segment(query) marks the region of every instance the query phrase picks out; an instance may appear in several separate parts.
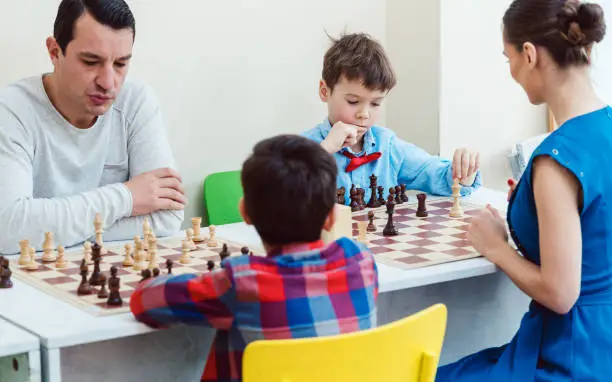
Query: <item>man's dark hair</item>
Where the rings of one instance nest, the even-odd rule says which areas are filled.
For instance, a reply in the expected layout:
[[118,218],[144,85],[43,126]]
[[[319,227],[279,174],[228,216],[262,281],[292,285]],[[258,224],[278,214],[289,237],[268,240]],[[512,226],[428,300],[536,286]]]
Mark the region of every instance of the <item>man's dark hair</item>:
[[361,81],[368,90],[389,91],[396,85],[396,77],[389,60],[381,44],[364,33],[345,35],[336,40],[332,39],[333,44],[325,54],[322,73],[322,77],[331,91],[343,76],[350,81]]
[[337,168],[334,158],[318,144],[306,138],[295,135],[280,135],[259,142],[248,159],[244,162],[241,175],[246,213],[262,239],[266,244],[277,245],[312,242],[320,239],[321,231],[327,216],[332,210],[336,201],[336,184]]
[[74,27],[77,20],[87,11],[96,21],[113,29],[118,30],[126,28],[130,28],[135,38],[135,19],[127,3],[123,0],[64,0],[60,3],[54,26],[54,37],[64,54],[68,45],[74,39]]

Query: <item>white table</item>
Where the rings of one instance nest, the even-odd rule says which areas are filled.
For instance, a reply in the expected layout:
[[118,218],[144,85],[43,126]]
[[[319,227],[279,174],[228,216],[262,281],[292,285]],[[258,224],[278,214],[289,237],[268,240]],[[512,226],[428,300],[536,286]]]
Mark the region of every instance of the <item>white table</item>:
[[32,334],[3,319],[0,319],[0,381],[5,381],[9,382],[16,381],[41,381],[41,372],[40,343],[38,338]]
[[[197,381],[202,371],[212,338],[213,330],[194,327],[182,327],[160,331],[153,330],[135,321],[130,314],[97,317],[14,279],[15,285],[11,290],[0,290],[0,316],[21,326],[39,337],[42,347],[43,381],[98,381],[121,380]],[[442,360],[451,360],[470,351],[507,340],[516,328],[520,315],[527,304],[526,299],[487,259],[479,258],[411,270],[399,270],[381,264],[379,276],[381,295],[379,306],[379,323],[388,322],[437,302],[446,303],[449,309],[448,333]],[[217,227],[218,237],[254,246],[260,245],[260,240],[253,228],[241,223]],[[466,200],[479,204],[490,203],[504,209],[506,195],[486,190],[481,190]],[[483,329],[474,331],[475,325]]]

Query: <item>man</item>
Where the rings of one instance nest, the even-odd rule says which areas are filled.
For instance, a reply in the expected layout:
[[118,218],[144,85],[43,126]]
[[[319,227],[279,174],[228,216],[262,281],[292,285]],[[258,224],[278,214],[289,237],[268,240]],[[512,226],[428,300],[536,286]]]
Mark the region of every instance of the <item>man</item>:
[[142,233],[143,220],[147,217],[156,236],[170,235],[178,231],[182,222],[185,199],[179,174],[173,169],[174,161],[166,136],[159,107],[150,90],[141,84],[126,79],[135,35],[135,20],[127,4],[122,0],[62,0],[54,26],[54,36],[47,39],[46,44],[54,68],[53,72],[21,80],[0,91],[0,240],[0,253],[11,254],[19,252],[19,241],[26,239],[40,251],[46,231],[54,233],[55,244],[71,246],[93,238],[95,214],[100,213],[105,228],[104,241],[131,238]]

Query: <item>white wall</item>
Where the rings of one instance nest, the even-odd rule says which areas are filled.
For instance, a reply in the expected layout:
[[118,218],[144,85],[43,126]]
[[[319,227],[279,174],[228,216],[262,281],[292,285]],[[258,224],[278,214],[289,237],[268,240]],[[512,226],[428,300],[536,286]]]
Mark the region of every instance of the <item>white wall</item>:
[[502,29],[502,17],[510,1],[470,0],[459,1],[443,0],[442,13],[441,65],[440,152],[442,156],[451,156],[457,147],[471,147],[481,151],[481,168],[486,186],[502,190],[507,189],[506,180],[512,175],[506,157],[512,145],[529,137],[545,132],[547,127],[546,111],[543,106],[532,106],[521,87],[513,81],[503,52]]
[[601,43],[594,48],[592,55],[592,73],[593,83],[597,91],[604,101],[612,105],[612,0],[601,0],[597,2],[603,6],[605,14],[607,27],[607,35]]
[[[154,88],[161,101],[172,146],[185,182],[190,203],[186,211],[186,219],[202,213],[201,188],[203,177],[211,172],[238,169],[255,142],[270,135],[281,133],[295,133],[314,126],[324,119],[326,110],[317,95],[323,55],[329,44],[325,31],[334,36],[342,32],[364,31],[381,40],[385,40],[386,5],[384,1],[358,0],[319,0],[297,1],[273,0],[234,0],[222,1],[200,0],[128,0],[136,17],[137,33],[131,75],[145,78]],[[44,39],[52,33],[53,22],[59,0],[0,0],[0,86],[23,77],[51,69],[44,47]]]

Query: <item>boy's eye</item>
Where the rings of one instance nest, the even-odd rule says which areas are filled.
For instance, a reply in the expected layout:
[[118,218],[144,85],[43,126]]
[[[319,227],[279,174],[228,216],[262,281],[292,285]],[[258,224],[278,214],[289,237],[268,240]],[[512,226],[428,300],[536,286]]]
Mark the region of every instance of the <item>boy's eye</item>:
[[377,107],[381,106],[380,105],[380,103],[372,103],[372,106]]
[[347,102],[352,105],[354,105],[358,104],[358,101],[348,100]]

